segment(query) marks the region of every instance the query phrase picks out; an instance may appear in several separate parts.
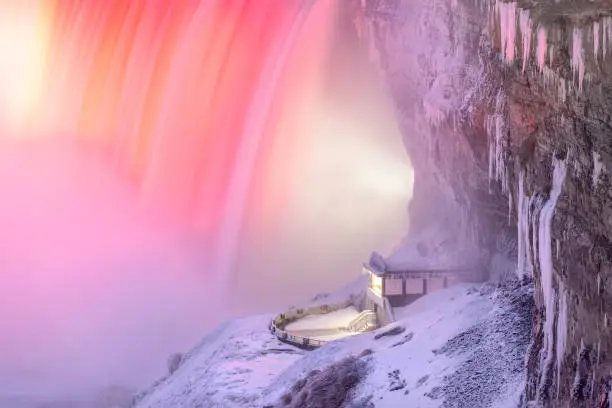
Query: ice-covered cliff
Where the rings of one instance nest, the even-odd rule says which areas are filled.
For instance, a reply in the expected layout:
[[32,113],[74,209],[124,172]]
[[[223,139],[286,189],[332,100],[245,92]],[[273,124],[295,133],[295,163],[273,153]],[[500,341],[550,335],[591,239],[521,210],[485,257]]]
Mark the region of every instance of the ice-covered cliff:
[[395,101],[407,148],[415,169],[415,190],[411,216],[430,228],[439,225],[442,232],[449,230],[449,222],[440,222],[444,213],[458,232],[469,231],[466,237],[490,259],[491,271],[506,260],[516,264],[516,277],[534,277],[536,316],[530,351],[527,357],[528,377],[524,396],[530,401],[581,404],[590,401],[604,401],[612,383],[612,330],[608,324],[612,305],[612,191],[608,172],[612,163],[612,1],[516,1],[454,0],[426,1],[366,0],[360,3],[353,2],[355,22],[374,63],[378,66]]

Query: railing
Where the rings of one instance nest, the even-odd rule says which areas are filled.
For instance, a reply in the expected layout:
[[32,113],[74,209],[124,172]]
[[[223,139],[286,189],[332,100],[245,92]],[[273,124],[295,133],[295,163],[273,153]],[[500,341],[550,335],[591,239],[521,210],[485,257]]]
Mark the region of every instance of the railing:
[[328,328],[310,329],[286,330],[288,334],[299,336],[308,337],[312,338],[315,337],[323,337],[336,335],[344,332],[348,332],[348,329],[343,327],[337,327],[335,328]]
[[[313,338],[286,331],[284,329],[288,324],[305,316],[319,314],[325,314],[351,306],[352,302],[348,300],[343,302],[331,305],[320,305],[311,307],[291,309],[275,317],[270,324],[270,330],[279,340],[302,348],[311,349],[323,346],[329,342],[325,340]],[[341,331],[342,327],[337,329]]]
[[273,335],[274,335],[280,340],[284,342],[289,343],[301,348],[311,349],[315,348],[320,347],[328,343],[328,342],[324,340],[316,339],[311,338],[297,335],[286,332],[279,328],[275,325],[273,319],[270,329]]
[[348,326],[348,330],[352,332],[364,332],[373,329],[377,327],[377,317],[375,312],[369,310],[365,310],[360,313],[357,317],[350,322]]

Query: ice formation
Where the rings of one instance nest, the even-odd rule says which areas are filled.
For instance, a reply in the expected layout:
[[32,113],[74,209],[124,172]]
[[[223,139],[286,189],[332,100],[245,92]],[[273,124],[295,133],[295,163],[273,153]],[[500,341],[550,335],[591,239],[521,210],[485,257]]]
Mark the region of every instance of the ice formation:
[[568,326],[567,321],[568,317],[567,310],[567,292],[563,284],[559,282],[559,306],[558,304],[559,311],[557,319],[556,342],[556,358],[557,390],[557,399],[559,396],[560,374],[562,368],[566,345],[566,339]]
[[503,193],[508,193],[508,183],[504,155],[506,141],[504,136],[506,128],[504,118],[504,113],[506,98],[502,90],[500,90],[496,98],[496,104],[495,113],[491,116],[487,117],[486,126],[489,139],[489,181],[494,180],[501,183]]
[[537,34],[537,62],[540,73],[543,73],[545,65],[545,61],[547,48],[547,30],[543,27],[539,27]]
[[517,13],[517,6],[516,2],[506,2],[496,1],[496,9],[499,16],[499,21],[501,44],[502,53],[508,62],[513,62],[515,58],[515,54],[517,31],[516,27]]
[[523,57],[522,70],[524,74],[526,67],[529,57],[530,53],[532,32],[531,27],[532,27],[530,15],[528,10],[524,9],[519,9],[519,26],[521,33],[522,39],[523,53]]
[[[584,338],[583,340],[581,337],[580,346],[578,350],[577,349],[576,358],[576,367],[578,367],[580,362],[580,359],[583,354],[585,350]],[[572,390],[577,390],[580,386],[581,378],[580,374],[580,370],[576,370],[572,387]]]
[[608,48],[612,43],[612,17],[604,17],[601,22],[602,32],[602,44],[603,58],[605,59],[607,55]]
[[593,31],[594,45],[593,43],[594,49],[594,55],[596,61],[597,59],[599,54],[600,42],[600,25],[599,21],[595,21],[593,24]]
[[578,27],[574,27],[572,37],[572,53],[571,64],[574,81],[578,76],[578,87],[581,92],[582,89],[585,71],[584,58],[584,52],[582,40],[582,30]]
[[530,241],[529,236],[530,224],[529,209],[532,198],[526,195],[524,189],[525,177],[522,170],[519,175],[519,182],[517,206],[518,206],[518,251],[517,274],[519,278],[521,278],[526,275],[531,277],[533,267],[531,261]]
[[596,188],[598,184],[599,180],[600,177],[603,170],[603,166],[604,166],[599,153],[595,151],[592,152],[593,156],[593,173],[592,178],[593,184],[593,188]]
[[[533,29],[533,22],[529,10],[521,8],[514,2],[505,2],[501,0],[496,0],[493,14],[500,37],[501,53],[506,62],[513,63],[516,58],[517,38],[521,39],[523,48],[522,59],[522,71],[525,72],[529,61],[532,44],[532,36],[535,43],[535,57],[538,69],[541,74],[546,74],[546,58],[551,66],[554,54],[553,46],[548,44],[549,31],[545,26],[539,26],[534,36]],[[592,22],[590,26],[580,27],[575,25],[572,30],[571,59],[571,66],[574,79],[577,83],[577,91],[582,91],[584,81],[587,77],[585,62],[585,38],[590,38],[590,34],[585,36],[584,30],[588,28],[593,31],[593,51],[596,62],[602,54],[604,60],[609,52],[608,48],[612,45],[612,17],[604,17],[599,20]],[[570,89],[562,78],[558,78],[556,85],[559,89],[559,97],[564,101]]]
[[544,334],[544,342],[540,362],[542,377],[540,384],[545,384],[546,380],[544,377],[548,372],[547,368],[552,364],[553,351],[555,344],[555,337],[553,332],[556,312],[556,301],[557,295],[553,286],[554,268],[552,254],[552,221],[557,203],[562,191],[566,173],[566,162],[553,157],[553,182],[548,201],[545,203],[540,213],[539,227],[538,231],[539,247],[539,263],[541,275],[541,285],[545,311]]
[[534,194],[530,202],[528,217],[530,219],[531,225],[532,241],[531,250],[533,258],[532,262],[532,266],[539,264],[539,243],[538,238],[539,222],[539,218],[540,212],[544,203],[539,195]]
[[549,64],[550,65],[552,65],[553,61],[554,53],[554,45],[551,45],[548,50]]

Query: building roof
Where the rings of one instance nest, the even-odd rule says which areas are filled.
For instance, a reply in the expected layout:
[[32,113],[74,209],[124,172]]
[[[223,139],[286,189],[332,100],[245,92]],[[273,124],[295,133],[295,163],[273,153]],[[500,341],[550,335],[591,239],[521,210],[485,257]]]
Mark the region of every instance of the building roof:
[[365,265],[369,270],[378,275],[387,274],[393,275],[398,274],[416,274],[421,273],[434,274],[443,274],[467,272],[472,271],[478,267],[478,254],[473,251],[457,251],[452,253],[438,254],[435,256],[423,256],[416,254],[396,253],[386,258],[384,258],[375,252],[372,253],[369,263]]

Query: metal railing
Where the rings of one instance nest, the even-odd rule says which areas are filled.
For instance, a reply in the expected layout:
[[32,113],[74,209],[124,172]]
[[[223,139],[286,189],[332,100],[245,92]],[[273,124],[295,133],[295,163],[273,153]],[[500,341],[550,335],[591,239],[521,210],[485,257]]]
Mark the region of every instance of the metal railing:
[[377,327],[377,318],[376,313],[370,310],[366,310],[361,312],[360,314],[349,323],[348,328],[349,331],[359,333],[371,330]]
[[311,349],[320,347],[328,343],[328,341],[302,336],[297,335],[289,333],[279,328],[275,325],[274,321],[272,321],[270,329],[273,335],[283,342],[291,344],[301,348]]
[[349,300],[336,304],[328,305],[320,305],[304,308],[299,308],[291,309],[275,317],[270,324],[270,332],[282,341],[296,346],[302,348],[311,349],[323,346],[330,341],[313,338],[285,331],[284,328],[290,323],[303,317],[310,315],[325,314],[351,306],[352,302]]

